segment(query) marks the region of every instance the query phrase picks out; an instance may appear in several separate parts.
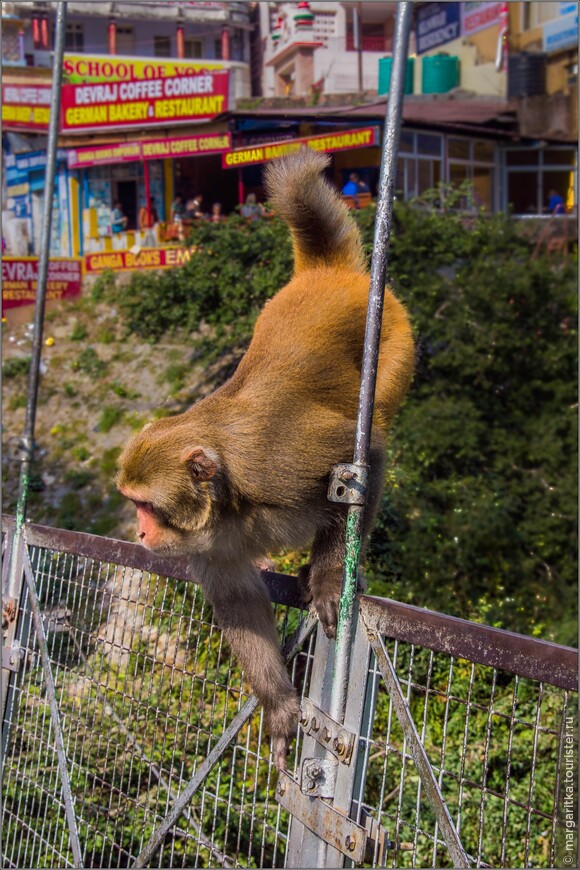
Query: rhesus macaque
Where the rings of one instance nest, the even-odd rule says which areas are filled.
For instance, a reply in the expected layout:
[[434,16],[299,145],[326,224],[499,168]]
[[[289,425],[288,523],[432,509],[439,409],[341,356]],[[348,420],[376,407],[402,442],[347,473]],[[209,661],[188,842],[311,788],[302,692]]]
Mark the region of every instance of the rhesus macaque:
[[[290,226],[295,262],[293,279],[265,306],[257,322],[251,344],[230,381],[182,414],[151,423],[129,443],[119,460],[117,488],[137,506],[138,538],[146,547],[163,554],[189,554],[205,594],[266,715],[275,763],[283,769],[289,740],[295,728],[300,705],[281,658],[270,599],[255,563],[274,550],[312,543],[310,564],[300,571],[327,636],[335,636],[344,559],[346,506],[327,501],[328,476],[333,464],[352,461],[369,283],[359,232],[337,192],[321,175],[329,161],[326,155],[306,150],[268,166],[265,180],[273,207]],[[365,512],[366,535],[370,532],[382,486],[384,437],[412,376],[414,352],[410,326],[403,306],[386,291],[371,445],[371,479]]]

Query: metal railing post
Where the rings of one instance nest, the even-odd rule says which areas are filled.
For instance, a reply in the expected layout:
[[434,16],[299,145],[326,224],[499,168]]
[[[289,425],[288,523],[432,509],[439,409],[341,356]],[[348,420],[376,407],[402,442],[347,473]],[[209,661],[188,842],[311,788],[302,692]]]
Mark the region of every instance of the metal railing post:
[[[393,59],[386,120],[371,272],[369,299],[362,366],[361,385],[353,463],[364,468],[368,465],[382,317],[388,252],[390,239],[396,170],[396,161],[400,134],[405,74],[412,15],[412,1],[404,0],[398,5],[393,46]],[[336,721],[343,721],[348,683],[359,563],[362,540],[364,505],[350,505],[347,518],[345,564],[336,643],[334,680],[329,713]]]
[[[27,646],[27,636],[30,624],[29,620],[23,625],[18,624],[19,614],[23,612],[27,591],[23,582],[22,549],[25,545],[23,534],[26,517],[29,492],[31,467],[34,453],[34,440],[42,345],[52,222],[53,201],[60,113],[61,93],[67,10],[67,0],[62,0],[57,5],[55,40],[52,73],[52,86],[48,136],[46,174],[35,309],[31,358],[28,384],[25,427],[21,450],[21,464],[13,541],[6,587],[3,583],[4,604],[9,604],[14,625],[13,633],[17,636],[22,647]],[[18,680],[18,671],[11,671],[8,675],[3,672],[3,677],[8,676],[2,691],[2,746],[5,751],[8,738],[8,732],[14,712],[10,713]]]

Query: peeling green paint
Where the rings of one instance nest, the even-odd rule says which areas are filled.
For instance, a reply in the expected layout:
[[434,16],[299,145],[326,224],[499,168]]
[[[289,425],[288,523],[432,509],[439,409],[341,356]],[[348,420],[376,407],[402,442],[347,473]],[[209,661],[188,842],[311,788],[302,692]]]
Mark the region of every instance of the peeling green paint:
[[346,548],[344,568],[343,585],[340,602],[337,632],[337,642],[340,642],[345,631],[350,631],[350,626],[355,598],[357,590],[358,571],[362,542],[362,527],[363,507],[354,505],[349,508],[346,526]]

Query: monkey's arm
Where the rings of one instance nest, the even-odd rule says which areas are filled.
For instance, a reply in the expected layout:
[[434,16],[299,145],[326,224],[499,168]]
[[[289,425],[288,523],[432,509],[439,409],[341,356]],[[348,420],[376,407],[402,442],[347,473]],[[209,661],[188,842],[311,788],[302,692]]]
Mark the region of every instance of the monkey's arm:
[[237,657],[254,692],[263,706],[267,724],[272,740],[272,752],[274,763],[281,769],[285,769],[288,744],[295,732],[299,715],[299,702],[282,660],[273,612],[267,589],[256,567],[242,564],[217,564],[213,562],[204,564],[201,570],[202,585],[207,598],[213,606],[215,618],[222,629],[233,653]]

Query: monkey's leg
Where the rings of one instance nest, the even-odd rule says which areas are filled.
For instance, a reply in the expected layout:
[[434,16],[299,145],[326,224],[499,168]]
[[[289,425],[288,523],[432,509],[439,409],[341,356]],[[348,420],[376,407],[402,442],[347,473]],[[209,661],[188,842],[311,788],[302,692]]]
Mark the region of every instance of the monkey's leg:
[[[299,571],[299,579],[303,586],[307,578],[312,601],[326,635],[333,639],[336,635],[340,598],[342,587],[346,546],[346,522],[347,510],[346,506],[337,507],[333,512],[331,521],[317,530],[312,546],[310,564]],[[373,527],[383,486],[383,460],[382,440],[370,450],[370,470],[363,525],[361,560],[364,556],[367,542]],[[361,590],[361,579],[357,582]]]
[[251,566],[228,565],[220,570],[208,570],[204,571],[203,588],[214,609],[214,614],[227,639],[232,651],[239,661],[252,688],[263,707],[272,742],[272,752],[274,763],[281,769],[285,769],[289,742],[295,732],[299,714],[299,702],[280,653],[278,636],[271,604],[267,589],[255,567]]

